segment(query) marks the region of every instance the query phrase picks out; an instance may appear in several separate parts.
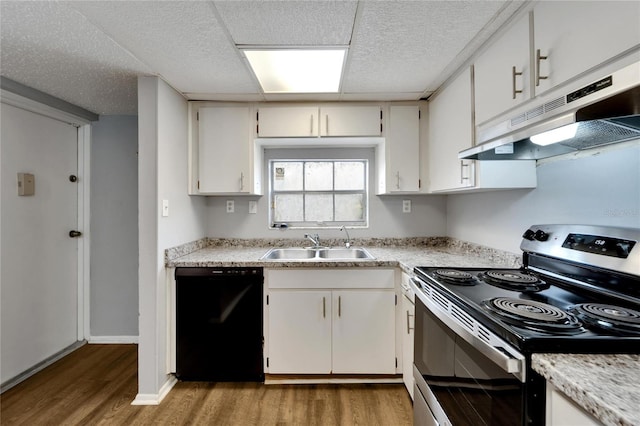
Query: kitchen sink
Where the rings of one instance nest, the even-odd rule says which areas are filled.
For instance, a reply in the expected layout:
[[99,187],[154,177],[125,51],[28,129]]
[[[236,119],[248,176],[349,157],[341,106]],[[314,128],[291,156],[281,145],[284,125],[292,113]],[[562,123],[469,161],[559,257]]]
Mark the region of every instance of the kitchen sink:
[[318,257],[324,259],[329,259],[333,260],[340,259],[356,260],[363,259],[374,259],[374,257],[367,251],[363,248],[332,248],[328,249],[324,249],[318,250]]
[[376,259],[364,248],[272,248],[259,259],[262,260],[276,260],[285,261],[290,260],[301,261],[305,260],[314,261],[337,261],[360,260],[372,260]]

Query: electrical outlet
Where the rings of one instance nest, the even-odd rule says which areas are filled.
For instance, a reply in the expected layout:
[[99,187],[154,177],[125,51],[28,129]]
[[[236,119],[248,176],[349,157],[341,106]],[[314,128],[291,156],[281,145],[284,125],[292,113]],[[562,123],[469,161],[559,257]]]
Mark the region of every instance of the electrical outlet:
[[249,214],[257,214],[257,201],[249,201]]
[[402,203],[402,209],[403,213],[410,213],[411,211],[411,200],[403,200]]
[[168,217],[169,215],[169,200],[165,200],[167,199],[163,200],[162,201],[162,217]]
[[234,200],[227,200],[226,203],[226,212],[229,213],[234,213],[235,209],[235,205]]

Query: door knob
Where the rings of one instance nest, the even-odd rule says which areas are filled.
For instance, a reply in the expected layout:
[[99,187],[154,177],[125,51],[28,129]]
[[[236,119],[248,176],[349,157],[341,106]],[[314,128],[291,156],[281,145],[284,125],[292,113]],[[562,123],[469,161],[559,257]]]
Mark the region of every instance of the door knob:
[[82,232],[74,230],[71,230],[69,233],[69,237],[73,238],[80,237],[82,234]]

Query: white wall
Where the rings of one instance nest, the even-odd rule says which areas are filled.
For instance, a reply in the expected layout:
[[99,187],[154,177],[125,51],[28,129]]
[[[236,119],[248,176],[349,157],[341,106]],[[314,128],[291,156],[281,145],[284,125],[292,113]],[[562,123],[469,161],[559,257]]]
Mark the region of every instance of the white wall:
[[590,152],[591,155],[581,158],[562,158],[540,162],[537,169],[538,185],[536,189],[454,195],[449,196],[447,202],[447,235],[469,241],[520,254],[519,246],[522,234],[530,225],[558,223],[590,224],[640,228],[640,139],[632,143],[622,144]]
[[101,116],[99,121],[92,123],[91,168],[91,276],[90,299],[90,329],[91,341],[137,341],[138,331],[138,171],[138,116]]
[[[158,77],[140,77],[138,81],[138,102],[139,176],[138,181],[139,205],[139,342],[138,393],[136,403],[157,403],[161,392],[169,380],[167,364],[167,338],[168,286],[164,263],[164,249],[206,236],[204,198],[187,196],[187,101]],[[162,200],[170,200],[170,217],[161,217]]]
[[[371,193],[369,197],[369,228],[350,230],[351,238],[433,236],[445,235],[445,196],[439,195],[406,196],[402,195],[386,196],[374,196],[376,174],[375,170],[374,149],[346,149],[266,150],[263,181],[266,195],[269,181],[267,160],[275,158],[287,158],[293,155],[299,155],[303,158],[349,158],[368,159],[370,172],[369,187]],[[301,238],[310,230],[278,230],[270,229],[268,220],[269,208],[269,196],[265,195],[261,197],[208,197],[207,203],[208,207],[208,236],[214,238]],[[345,235],[334,229],[317,229],[320,236],[326,238],[340,238]],[[405,198],[412,201],[412,213],[402,213],[402,202]],[[258,214],[248,214],[248,201],[258,201]],[[235,200],[235,213],[226,213],[226,200]]]

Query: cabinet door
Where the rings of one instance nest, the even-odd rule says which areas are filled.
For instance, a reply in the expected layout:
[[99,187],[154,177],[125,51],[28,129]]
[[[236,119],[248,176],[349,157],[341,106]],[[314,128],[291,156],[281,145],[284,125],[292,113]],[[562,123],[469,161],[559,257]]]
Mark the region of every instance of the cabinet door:
[[391,106],[389,112],[389,121],[385,144],[387,163],[385,168],[386,174],[386,192],[390,193],[397,192],[416,192],[420,190],[420,169],[419,110],[418,106]]
[[402,339],[403,361],[403,381],[412,399],[413,399],[414,378],[413,379],[414,335],[414,323],[415,305],[406,297],[402,295],[402,304],[401,302],[403,321],[402,331],[403,335]]
[[640,41],[640,1],[589,1],[583,2],[559,1],[545,2],[537,2],[534,11],[534,56],[538,48],[542,56],[547,56],[546,60],[540,60],[540,75],[547,78],[541,79],[536,87],[536,94],[541,93],[637,45]]
[[258,122],[257,135],[264,138],[275,137],[318,137],[319,110],[317,106],[293,106],[287,107],[271,106],[267,107],[263,106],[258,108]]
[[251,174],[251,163],[250,111],[248,106],[235,106],[231,107],[204,107],[199,109],[198,130],[198,174],[199,180],[198,184],[200,193],[248,193],[252,191]]
[[474,65],[475,93],[475,105],[476,123],[479,124],[506,111],[531,97],[530,83],[531,79],[529,35],[529,14],[526,14],[513,23],[511,27],[504,33],[476,60]]
[[321,107],[320,110],[321,121],[320,126],[320,136],[379,136],[382,134],[381,121],[381,108],[378,106],[337,106],[333,107]]
[[268,340],[269,374],[330,374],[331,367],[331,291],[272,291],[269,295],[268,316],[269,329]]
[[333,291],[333,374],[395,374],[395,293],[391,291],[369,290],[348,291]]
[[429,189],[433,192],[470,187],[474,185],[473,160],[458,160],[458,152],[472,146],[472,137],[473,131],[471,105],[471,69],[467,69],[430,102],[429,111],[429,158],[428,162],[429,184]]

